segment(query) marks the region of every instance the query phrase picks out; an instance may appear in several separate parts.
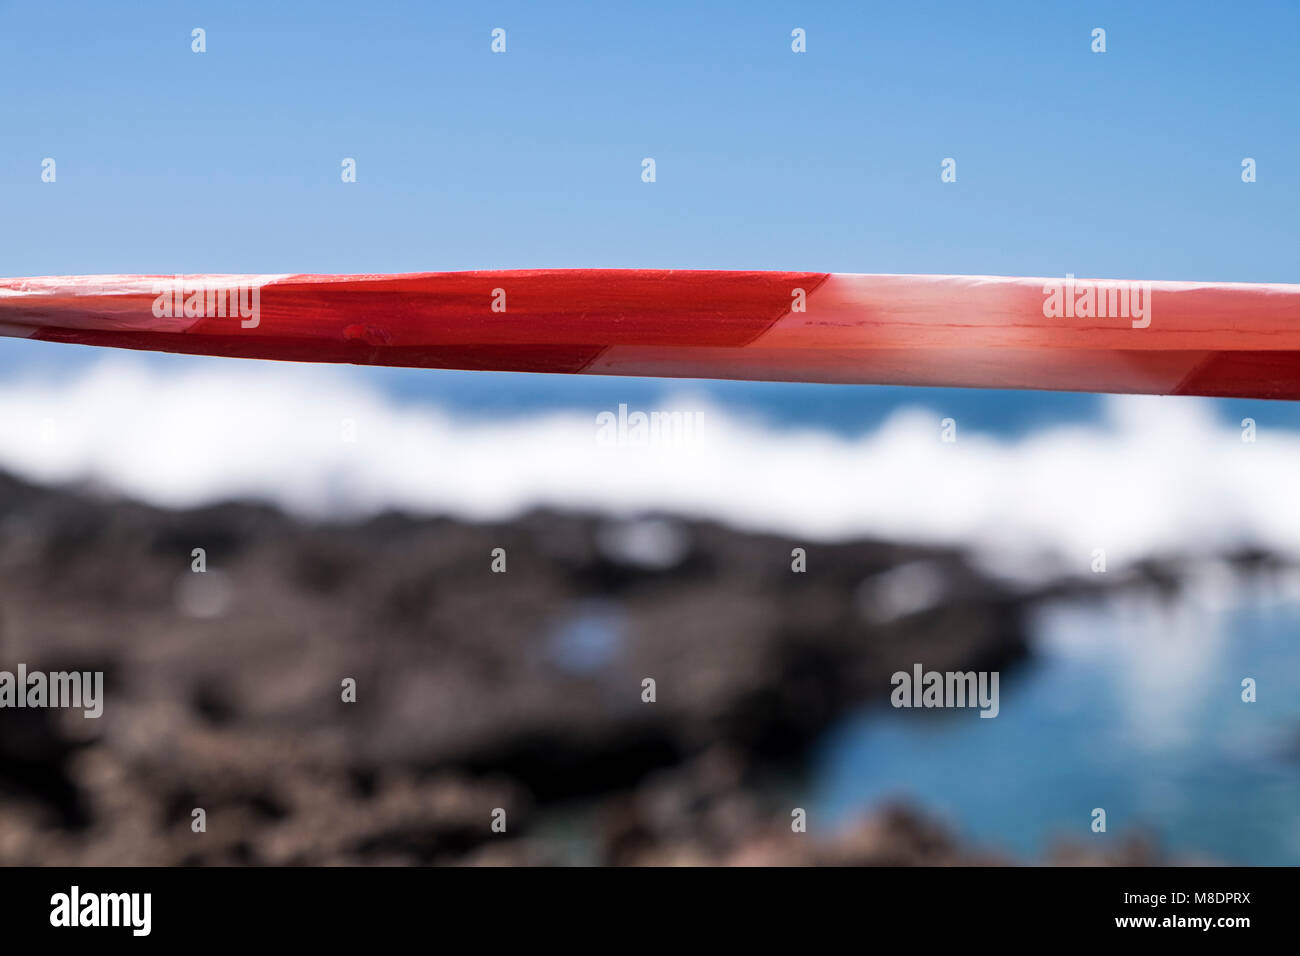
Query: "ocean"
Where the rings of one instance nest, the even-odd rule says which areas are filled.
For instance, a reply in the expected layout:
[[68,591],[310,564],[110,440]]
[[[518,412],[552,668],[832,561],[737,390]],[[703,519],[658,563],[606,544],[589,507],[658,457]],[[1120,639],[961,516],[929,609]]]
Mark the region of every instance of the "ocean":
[[[1201,569],[1179,597],[1047,605],[1033,615],[1033,656],[1003,680],[999,717],[867,707],[838,724],[819,744],[812,772],[813,812],[839,826],[887,796],[910,796],[974,840],[1034,860],[1059,836],[1091,841],[1142,830],[1177,854],[1236,863],[1296,864],[1300,854],[1300,587],[1290,577],[1244,580],[1217,560],[1234,549],[1257,548],[1294,567],[1300,559],[1300,511],[1294,504],[1294,475],[1300,473],[1300,409],[1289,403],[754,383],[703,382],[298,366],[114,353],[41,343],[0,341],[0,467],[36,482],[86,481],[154,503],[184,508],[227,497],[261,498],[315,518],[362,516],[389,508],[494,520],[540,506],[630,514],[653,511],[713,519],[810,543],[859,535],[966,547],[988,571],[1031,582],[1090,572],[1100,550],[1115,572],[1152,557],[1178,557]],[[711,430],[688,446],[605,448],[594,438],[597,415],[624,406],[644,410],[686,408],[702,413]],[[1107,809],[1108,834],[1090,832],[1093,809]],[[1241,701],[1242,679],[1257,680],[1258,700]]]

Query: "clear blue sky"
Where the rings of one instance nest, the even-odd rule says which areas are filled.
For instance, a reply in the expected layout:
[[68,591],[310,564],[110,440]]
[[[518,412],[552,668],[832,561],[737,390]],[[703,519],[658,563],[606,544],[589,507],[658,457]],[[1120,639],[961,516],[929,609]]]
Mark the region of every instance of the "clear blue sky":
[[[0,275],[124,272],[378,272],[543,266],[766,268],[870,272],[939,272],[1272,281],[1300,280],[1300,108],[1300,10],[1295,3],[1034,3],[650,4],[200,3],[0,4]],[[507,29],[508,52],[490,53],[491,28]],[[957,159],[958,182],[939,182],[942,158]],[[190,30],[206,28],[208,53],[191,53]],[[342,158],[357,159],[358,183],[340,182]],[[790,52],[790,30],[807,30],[808,53]],[[58,183],[40,182],[42,158],[56,158]],[[1106,28],[1108,52],[1090,52],[1092,28]],[[1240,161],[1257,159],[1258,182],[1241,183]],[[655,157],[659,181],[642,183],[640,161]],[[767,395],[827,394],[777,386]],[[469,377],[439,377],[451,389]],[[550,376],[519,387],[546,389]]]

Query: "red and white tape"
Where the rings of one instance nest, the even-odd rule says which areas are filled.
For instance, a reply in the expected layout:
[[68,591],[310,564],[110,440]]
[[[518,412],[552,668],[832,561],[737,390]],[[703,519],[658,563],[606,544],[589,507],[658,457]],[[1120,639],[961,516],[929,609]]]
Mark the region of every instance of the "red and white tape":
[[827,274],[802,272],[575,269],[364,275],[89,276],[0,279],[0,334],[91,345],[248,358],[442,368],[648,376],[1037,389],[1300,399],[1300,285],[956,276]]

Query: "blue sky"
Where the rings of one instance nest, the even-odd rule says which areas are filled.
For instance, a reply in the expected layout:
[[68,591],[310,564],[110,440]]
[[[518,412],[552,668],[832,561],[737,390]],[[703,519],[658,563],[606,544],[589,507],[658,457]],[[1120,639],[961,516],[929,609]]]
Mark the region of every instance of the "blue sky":
[[[1300,121],[1295,53],[1300,11],[1294,4],[1123,3],[549,4],[0,3],[0,274],[119,272],[379,272],[543,266],[746,268],[1296,281],[1298,268]],[[869,417],[901,401],[953,404],[1003,425],[1088,413],[1092,398],[780,386],[708,386],[725,399],[819,419],[845,408]],[[524,407],[609,391],[651,397],[660,384],[362,370],[381,386],[478,406]],[[0,369],[81,363],[88,350],[5,342]],[[507,53],[490,53],[491,28],[507,29]],[[957,159],[958,182],[939,182],[942,158]],[[790,52],[791,28],[807,30],[808,53]],[[206,28],[208,53],[191,53],[190,30]],[[58,183],[40,182],[42,158],[57,159]],[[340,182],[342,158],[357,159],[358,183]],[[1107,29],[1107,53],[1090,52],[1092,28]],[[642,183],[640,161],[655,157],[659,181]],[[1257,160],[1258,182],[1241,183],[1240,161]],[[1274,416],[1296,421],[1287,407],[1269,406]]]

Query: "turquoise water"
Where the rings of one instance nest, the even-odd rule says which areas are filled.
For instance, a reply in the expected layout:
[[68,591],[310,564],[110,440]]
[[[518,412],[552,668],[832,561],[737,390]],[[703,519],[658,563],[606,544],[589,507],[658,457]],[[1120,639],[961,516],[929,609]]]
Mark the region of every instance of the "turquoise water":
[[[973,840],[1037,860],[1055,836],[1067,835],[1084,841],[1112,839],[1135,827],[1156,835],[1164,849],[1228,863],[1277,865],[1300,864],[1300,602],[1248,599],[1224,608],[1147,602],[1049,607],[1036,617],[1036,660],[1002,680],[1000,716],[981,720],[974,711],[913,711],[873,707],[853,715],[827,737],[814,764],[815,805],[831,822],[842,823],[884,797],[911,796]],[[1098,806],[1107,809],[1107,834],[1091,833],[1091,811]],[[1241,702],[1241,679],[1257,680],[1258,701]]]

